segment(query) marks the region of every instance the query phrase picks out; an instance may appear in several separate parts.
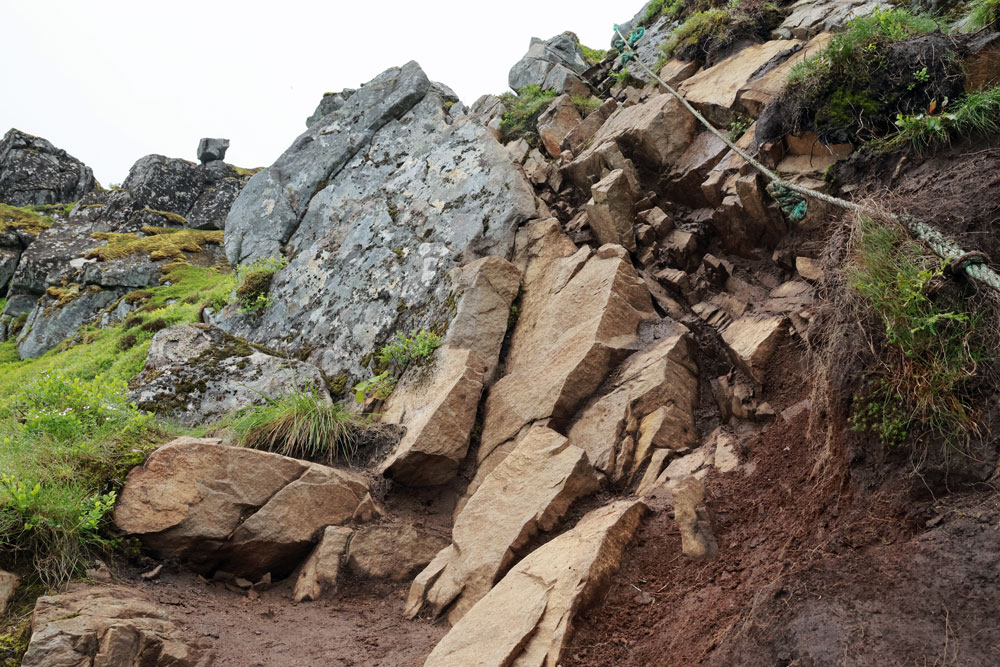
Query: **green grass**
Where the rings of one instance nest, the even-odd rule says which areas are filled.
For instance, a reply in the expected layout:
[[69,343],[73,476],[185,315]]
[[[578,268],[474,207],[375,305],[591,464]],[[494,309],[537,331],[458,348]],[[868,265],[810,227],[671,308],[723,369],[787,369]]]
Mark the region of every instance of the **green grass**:
[[0,483],[0,555],[8,567],[16,566],[51,587],[79,575],[89,556],[112,546],[105,535],[105,515],[128,469],[143,461],[148,450],[163,441],[173,431],[127,403],[126,385],[143,367],[152,335],[162,327],[198,321],[201,307],[218,298],[228,296],[235,286],[235,274],[179,263],[166,267],[165,279],[171,283],[133,292],[123,298],[137,308],[122,322],[104,329],[86,325],[71,339],[37,359],[19,360],[14,342],[0,343],[0,470],[5,476]]
[[587,97],[581,96],[575,96],[571,99],[579,114],[584,117],[594,111],[602,105],[602,101],[598,98],[594,96]]
[[846,273],[850,287],[859,298],[864,310],[878,323],[872,343],[880,364],[868,373],[866,384],[855,400],[852,423],[855,430],[874,432],[887,446],[910,442],[916,447],[926,447],[934,439],[956,448],[976,429],[977,409],[968,388],[984,361],[990,358],[997,336],[986,324],[981,309],[947,290],[942,261],[897,226],[862,217],[852,258]]
[[530,145],[536,145],[538,141],[537,130],[537,122],[538,118],[558,95],[555,90],[543,90],[537,85],[532,84],[522,89],[515,95],[509,92],[503,93],[500,97],[507,109],[499,126],[502,144],[524,137]]
[[698,12],[692,15],[672,33],[670,38],[661,46],[661,51],[666,58],[670,58],[686,46],[695,46],[703,42],[711,36],[724,30],[729,17],[729,12],[725,9],[712,9],[706,11]]
[[978,0],[973,3],[971,8],[967,15],[967,19],[965,30],[971,32],[981,29],[1000,20],[1000,0]]
[[577,45],[583,54],[584,57],[589,64],[594,65],[602,61],[606,58],[607,54],[606,50],[593,49],[582,44],[581,42],[577,41]]
[[266,397],[266,405],[244,408],[226,420],[225,425],[232,430],[239,445],[274,452],[287,456],[330,464],[338,460],[351,461],[357,453],[359,445],[365,438],[366,432],[374,428],[368,418],[348,411],[338,403],[328,404],[314,391],[298,391],[277,397]]
[[645,14],[638,24],[644,27],[648,27],[657,21],[660,16],[664,15],[671,19],[677,18],[684,10],[687,4],[684,0],[653,0],[647,8]]
[[1000,86],[970,93],[949,106],[945,111],[937,114],[897,115],[897,132],[883,141],[873,143],[872,147],[891,149],[908,145],[914,152],[921,154],[929,150],[949,143],[952,139],[995,134],[1000,133]]
[[356,402],[362,403],[369,398],[384,400],[391,394],[401,376],[412,363],[421,363],[430,359],[436,349],[442,345],[442,338],[435,333],[423,329],[411,331],[408,336],[400,332],[396,332],[396,339],[383,346],[375,356],[376,372],[372,377],[357,384],[354,388]]

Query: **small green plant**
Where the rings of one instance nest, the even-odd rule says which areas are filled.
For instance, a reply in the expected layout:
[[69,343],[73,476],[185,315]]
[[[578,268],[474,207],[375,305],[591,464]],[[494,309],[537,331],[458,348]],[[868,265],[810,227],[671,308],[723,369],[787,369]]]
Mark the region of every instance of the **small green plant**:
[[600,107],[602,103],[601,100],[594,96],[584,97],[586,96],[574,96],[572,99],[574,105],[581,116],[585,117]]
[[631,74],[626,66],[619,71],[610,73],[610,77],[614,79],[617,85],[624,85],[630,80]]
[[974,403],[966,388],[982,362],[989,358],[996,336],[984,328],[982,314],[960,297],[944,295],[940,288],[945,280],[943,263],[898,227],[862,217],[853,259],[847,270],[848,283],[882,328],[872,348],[879,350],[879,366],[870,372],[865,386],[856,398],[852,423],[854,429],[873,431],[887,446],[932,435],[954,447],[976,428]]
[[977,0],[973,3],[969,12],[966,16],[965,25],[965,30],[969,32],[979,30],[1000,20],[1000,0]]
[[398,380],[411,364],[429,359],[437,348],[442,345],[442,338],[434,333],[422,329],[411,331],[409,336],[397,331],[395,340],[383,346],[374,357],[383,371],[355,385],[354,389],[357,402],[362,403],[368,398],[373,397],[379,400],[385,400],[392,392]]
[[327,402],[314,390],[299,390],[277,397],[264,396],[266,404],[242,409],[226,420],[225,425],[231,429],[239,445],[279,453],[286,456],[326,463],[342,460],[349,461],[357,454],[359,444],[372,425],[368,418],[348,411],[340,404]]
[[898,114],[896,122],[897,132],[880,142],[873,142],[871,147],[890,149],[906,145],[920,155],[927,150],[948,143],[952,138],[995,134],[1000,133],[1000,86],[993,88],[972,92],[953,104],[943,113],[933,114],[924,113],[913,115]]
[[607,57],[607,51],[590,48],[577,41],[577,45],[587,62],[592,65],[602,62]]
[[728,134],[729,140],[735,142],[739,140],[754,122],[753,118],[740,115],[736,115],[729,125]]
[[502,142],[506,143],[523,137],[533,146],[537,141],[537,122],[539,117],[557,96],[556,90],[543,90],[535,83],[520,90],[516,95],[512,93],[505,93],[500,96],[507,110],[503,117],[499,126]]
[[283,257],[270,257],[259,259],[249,264],[239,266],[236,271],[237,285],[235,294],[239,305],[239,312],[245,314],[257,313],[267,308],[271,303],[269,293],[275,274],[288,265],[288,260]]

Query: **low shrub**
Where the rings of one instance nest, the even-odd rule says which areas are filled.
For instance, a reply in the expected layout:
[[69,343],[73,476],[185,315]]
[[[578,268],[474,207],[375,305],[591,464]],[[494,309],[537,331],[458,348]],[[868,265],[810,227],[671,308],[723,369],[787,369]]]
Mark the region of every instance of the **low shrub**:
[[518,91],[516,95],[512,93],[505,93],[500,96],[507,109],[499,126],[502,142],[506,143],[523,137],[532,145],[536,145],[538,141],[537,130],[538,117],[543,113],[557,96],[556,90],[542,90],[539,85],[532,84]]
[[583,54],[584,57],[589,64],[594,65],[604,60],[607,55],[607,51],[590,48],[577,41],[577,45]]
[[874,319],[872,346],[878,365],[869,371],[864,386],[855,399],[852,420],[853,428],[874,433],[888,446],[909,442],[919,448],[936,439],[958,449],[976,427],[977,410],[969,388],[982,363],[991,357],[997,336],[985,324],[983,309],[970,303],[945,276],[945,264],[898,226],[861,217],[851,263],[845,271],[850,287],[860,300],[862,312]]
[[239,313],[257,313],[267,308],[270,304],[269,293],[275,274],[289,264],[285,257],[273,257],[260,259],[246,265],[240,265],[236,271],[237,284],[236,289],[236,295],[239,305]]
[[675,29],[668,40],[661,45],[662,56],[661,63],[672,57],[712,65],[722,55],[729,46],[740,40],[765,41],[769,39],[771,30],[779,25],[786,13],[778,4],[769,0],[731,0],[722,6],[704,6],[718,3],[694,3],[689,9],[701,9],[688,15],[682,24]]
[[339,404],[326,402],[314,391],[300,390],[277,397],[266,397],[266,405],[243,408],[227,420],[226,424],[233,432],[239,445],[279,453],[287,456],[330,464],[337,460],[351,461],[368,432],[375,427],[368,418],[348,411]]

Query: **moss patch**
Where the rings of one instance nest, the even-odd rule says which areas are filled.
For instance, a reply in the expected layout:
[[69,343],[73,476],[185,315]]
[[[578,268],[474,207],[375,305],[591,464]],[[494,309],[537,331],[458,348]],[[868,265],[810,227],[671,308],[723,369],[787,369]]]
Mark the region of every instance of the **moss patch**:
[[31,207],[18,207],[0,203],[0,232],[10,229],[23,231],[35,235],[48,228],[54,223],[53,219],[37,212]]
[[145,208],[141,211],[143,212],[150,213],[164,217],[165,219],[174,224],[180,226],[187,226],[187,220],[185,217],[175,213]]
[[201,252],[205,244],[222,245],[224,241],[224,232],[213,230],[176,229],[145,226],[141,228],[142,237],[138,234],[98,233],[92,234],[94,238],[107,241],[106,245],[94,249],[87,253],[84,257],[106,261],[123,258],[135,254],[149,254],[152,261],[169,259],[183,260],[186,252]]

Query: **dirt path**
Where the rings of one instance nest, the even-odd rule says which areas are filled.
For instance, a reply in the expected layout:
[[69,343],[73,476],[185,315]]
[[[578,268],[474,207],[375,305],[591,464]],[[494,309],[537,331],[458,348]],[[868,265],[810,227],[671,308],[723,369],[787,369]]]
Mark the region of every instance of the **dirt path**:
[[123,575],[127,583],[145,592],[165,607],[173,618],[187,627],[193,635],[210,641],[217,656],[216,667],[301,667],[313,665],[401,667],[419,666],[448,629],[446,624],[434,625],[426,621],[408,621],[402,616],[407,587],[346,581],[333,599],[297,604],[291,600],[291,581],[287,580],[260,594],[259,600],[250,600],[245,592],[236,592],[219,583],[208,583],[188,571],[165,567],[160,577],[150,582],[140,581],[137,572]]

